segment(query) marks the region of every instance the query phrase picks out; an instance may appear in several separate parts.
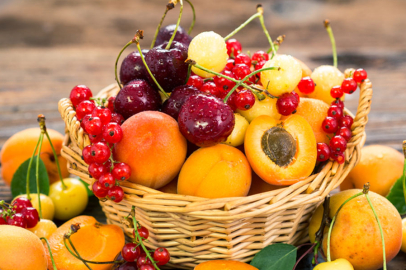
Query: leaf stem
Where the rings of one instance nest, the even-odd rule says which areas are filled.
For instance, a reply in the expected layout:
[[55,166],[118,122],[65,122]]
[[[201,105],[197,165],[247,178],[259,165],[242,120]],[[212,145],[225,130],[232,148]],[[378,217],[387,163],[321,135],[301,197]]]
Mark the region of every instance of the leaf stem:
[[38,210],[40,218],[42,219],[42,212],[41,205],[40,194],[39,176],[39,166],[40,154],[42,146],[44,135],[42,132],[40,135],[40,141],[37,158],[36,169],[36,184],[37,188],[38,204],[39,209]]
[[337,58],[336,45],[335,40],[331,26],[329,20],[326,19],[324,22],[324,25],[327,31],[330,38],[331,43],[333,52],[333,59],[334,67],[338,68],[337,67]]
[[191,7],[193,13],[193,17],[191,25],[188,31],[188,35],[190,35],[194,27],[196,19],[196,15],[194,6],[193,5],[191,2],[192,1],[186,0],[184,1],[188,2]]
[[52,142],[50,137],[47,131],[48,130],[45,130],[45,134],[50,144],[51,148],[52,149],[55,160],[57,167],[59,177],[62,184],[63,191],[64,190],[68,189],[67,188],[66,184],[64,183],[61,171],[59,162],[58,157]]
[[47,246],[48,250],[51,260],[53,268],[53,270],[57,270],[57,267],[56,267],[52,252],[50,246],[49,242],[48,242],[47,238],[43,237],[40,238],[40,239],[45,241]]
[[177,32],[177,30],[179,26],[181,19],[183,11],[183,2],[182,0],[178,0],[180,1],[180,11],[176,26],[172,35],[165,49],[168,50],[169,50],[174,39]]
[[[117,66],[118,66],[118,62],[124,50],[132,44],[135,42],[132,40],[126,44],[121,50],[118,55],[115,62],[115,79],[120,89],[122,89],[122,86],[118,77]],[[140,54],[142,55],[142,53],[140,50]]]
[[232,37],[233,36],[248,24],[255,19],[261,16],[262,15],[258,12],[257,12],[248,19],[233,31],[224,38],[225,41]]
[[[28,167],[26,182],[26,187],[27,199],[30,200],[31,200],[30,193],[29,179],[31,167],[32,167],[32,163],[34,159],[34,157],[40,142],[40,136],[37,143],[33,153],[30,159]],[[39,153],[38,154],[39,156]]]

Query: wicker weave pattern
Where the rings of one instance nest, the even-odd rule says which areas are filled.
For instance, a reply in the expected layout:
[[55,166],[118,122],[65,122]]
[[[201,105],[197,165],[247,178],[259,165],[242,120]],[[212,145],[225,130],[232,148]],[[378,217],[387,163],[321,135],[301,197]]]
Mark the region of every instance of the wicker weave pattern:
[[[205,260],[220,259],[229,259],[247,262],[251,260],[255,254],[268,245],[275,242],[284,242],[294,244],[307,240],[307,228],[309,219],[316,206],[335,188],[341,183],[360,158],[360,151],[365,141],[365,126],[368,120],[372,95],[372,83],[367,79],[361,85],[359,104],[352,128],[352,137],[345,152],[346,162],[340,165],[330,161],[317,173],[289,187],[241,198],[232,198],[210,199],[174,194],[168,194],[129,182],[124,182],[122,186],[125,192],[125,199],[119,204],[110,201],[100,202],[110,224],[117,224],[123,228],[128,237],[132,237],[132,230],[120,221],[128,214],[132,206],[136,206],[136,219],[151,232],[146,245],[152,248],[160,246],[167,247],[172,257],[169,266],[178,269],[191,269]],[[76,114],[69,99],[62,99],[59,103],[59,111],[66,124],[66,136],[61,154],[68,159],[68,170],[90,184],[94,181],[88,174],[87,166],[81,157],[81,149],[90,143],[88,138],[76,118]],[[113,84],[99,92],[98,97],[108,97],[117,94],[119,88]],[[352,70],[348,69],[345,73],[347,78]]]

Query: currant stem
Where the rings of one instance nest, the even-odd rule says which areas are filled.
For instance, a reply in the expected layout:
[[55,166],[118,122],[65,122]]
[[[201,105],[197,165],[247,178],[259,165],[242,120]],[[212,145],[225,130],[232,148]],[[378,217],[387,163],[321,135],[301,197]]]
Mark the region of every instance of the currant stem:
[[168,50],[169,50],[172,43],[174,39],[181,20],[181,18],[183,11],[183,2],[182,0],[178,0],[180,1],[180,11],[176,26],[172,35],[165,49]]
[[190,2],[192,1],[186,0],[184,1],[188,2],[191,8],[193,13],[193,17],[191,25],[188,31],[188,35],[190,35],[194,27],[196,19],[196,15],[194,7],[192,3]]
[[[132,40],[126,44],[121,50],[118,55],[115,62],[115,79],[120,89],[122,89],[122,86],[119,80],[117,70],[118,62],[120,57],[124,50],[132,44],[135,42]],[[140,50],[140,54],[142,55],[142,53]]]
[[[30,200],[31,200],[30,191],[29,180],[30,172],[32,165],[33,160],[38,147],[40,142],[40,136],[39,138],[33,153],[30,159],[28,167],[26,182],[26,187],[27,199]],[[38,154],[39,156],[39,153]]]
[[263,9],[262,5],[258,5],[257,8],[258,13],[260,13],[260,15],[259,19],[265,35],[267,37],[268,41],[270,44],[270,49],[268,50],[268,54],[271,50],[273,52],[271,58],[272,59],[276,54],[276,50],[273,43],[268,31],[266,27],[264,22]]
[[333,59],[334,67],[338,68],[337,67],[337,58],[336,45],[335,40],[331,26],[329,20],[326,19],[324,22],[324,25],[327,31],[330,38],[331,43],[333,52]]
[[262,15],[258,12],[253,15],[247,20],[233,31],[224,38],[225,41],[232,37],[233,36],[248,24],[255,19],[261,16]]
[[368,193],[365,194],[365,195],[368,202],[372,210],[377,221],[380,232],[381,237],[382,241],[383,257],[383,269],[385,270],[387,269],[386,264],[386,255],[385,244],[383,230],[379,219],[374,207],[371,202],[370,197]]
[[[144,251],[147,257],[148,257],[155,268],[156,270],[160,270],[160,269],[156,264],[154,260],[151,256],[149,252],[145,246],[140,235],[139,236],[137,225],[138,223],[135,217],[135,214],[133,214],[132,217],[134,227],[135,239],[142,248]],[[135,213],[135,208],[133,205],[132,208],[131,213]]]
[[330,225],[328,233],[327,244],[327,261],[330,262],[331,262],[330,245],[331,235],[332,229],[339,212],[343,207],[344,205],[353,199],[364,194],[363,191],[352,196],[345,201],[344,202],[338,209],[333,218]]
[[56,267],[53,256],[50,246],[49,242],[48,242],[47,238],[43,237],[40,237],[40,240],[44,240],[46,243],[48,250],[51,260],[53,268],[53,270],[59,270]]

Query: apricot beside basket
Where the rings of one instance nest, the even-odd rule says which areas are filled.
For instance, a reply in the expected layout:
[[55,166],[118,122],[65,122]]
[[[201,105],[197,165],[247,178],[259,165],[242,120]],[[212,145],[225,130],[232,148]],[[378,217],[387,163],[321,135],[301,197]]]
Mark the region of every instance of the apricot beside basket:
[[[322,202],[326,195],[338,186],[360,159],[361,149],[365,141],[365,126],[368,120],[372,95],[372,83],[367,79],[360,85],[360,98],[352,129],[352,137],[345,152],[346,160],[344,164],[330,161],[317,173],[300,182],[288,187],[246,197],[236,198],[207,199],[198,197],[164,193],[147,187],[127,182],[122,183],[126,198],[118,204],[108,200],[100,203],[109,223],[121,226],[128,237],[132,237],[132,230],[120,221],[129,214],[133,204],[136,208],[136,219],[149,230],[150,236],[146,244],[149,248],[165,247],[170,251],[171,260],[167,267],[182,269],[191,269],[203,261],[217,259],[228,259],[248,262],[263,248],[275,242],[282,242],[296,244],[307,240],[309,219],[317,205]],[[90,184],[95,180],[88,175],[88,166],[81,158],[82,148],[90,143],[89,139],[82,129],[69,99],[64,98],[58,103],[59,111],[66,124],[66,135],[61,154],[68,160],[68,171]],[[119,89],[116,85],[109,85],[96,96],[105,97],[116,95]],[[352,70],[345,71],[347,78]],[[347,109],[346,114],[352,114]]]

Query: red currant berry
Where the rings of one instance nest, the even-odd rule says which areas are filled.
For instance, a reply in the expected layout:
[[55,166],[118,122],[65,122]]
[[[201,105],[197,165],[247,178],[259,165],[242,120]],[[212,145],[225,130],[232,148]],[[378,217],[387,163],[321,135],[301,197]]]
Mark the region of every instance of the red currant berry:
[[330,91],[330,95],[334,98],[341,98],[344,94],[341,88],[341,86],[334,86]]
[[167,249],[163,247],[160,247],[156,249],[153,255],[154,261],[156,261],[156,264],[160,266],[168,263],[170,259],[170,255]]
[[292,91],[291,94],[295,96],[299,105],[300,102],[300,96],[294,91]]
[[108,192],[107,197],[111,200],[117,203],[121,202],[122,201],[124,197],[124,193],[123,189],[119,186],[115,186],[108,190]]
[[200,90],[204,83],[203,79],[200,76],[196,75],[191,75],[188,80],[187,85],[193,86],[197,88],[199,90]]
[[327,116],[323,121],[322,126],[322,130],[323,128],[324,132],[331,134],[331,133],[335,133],[338,129],[338,124],[336,119],[332,117]]
[[238,93],[234,101],[237,109],[243,110],[247,110],[251,108],[252,108],[255,103],[255,98],[254,94],[250,91],[246,89],[244,89],[239,92]]
[[106,172],[110,172],[110,171],[112,167],[112,162],[110,159],[106,161],[103,165],[105,167],[106,171]]
[[356,91],[357,87],[357,84],[353,78],[346,78],[342,83],[341,88],[344,93],[351,94]]
[[17,213],[13,215],[7,220],[8,225],[11,225],[23,228],[27,228],[27,223],[25,218],[23,214],[21,213]]
[[341,127],[337,133],[337,135],[339,135],[343,137],[347,142],[351,139],[352,135],[352,134],[351,130],[347,127],[343,126],[345,127]]
[[32,204],[30,200],[24,197],[18,197],[12,202],[12,206],[13,210],[17,213],[21,213],[23,209],[27,208],[28,207],[32,207]]
[[[227,104],[234,112],[236,109],[235,100],[237,96],[237,91],[234,91],[231,95],[227,100]],[[219,98],[224,99],[230,91],[221,91],[219,97]]]
[[78,120],[80,120],[87,114],[91,114],[95,108],[96,107],[93,101],[85,100],[78,104],[78,105],[76,108],[76,116]]
[[230,71],[234,68],[235,64],[235,60],[231,58],[230,57],[227,61],[227,63],[225,69],[225,70],[229,70]]
[[362,83],[367,77],[367,72],[363,69],[356,69],[358,70],[354,71],[353,75],[353,79],[358,83]]
[[92,186],[92,190],[95,196],[99,198],[105,198],[107,196],[108,190],[103,187],[100,183],[99,181],[95,181]]
[[101,185],[104,189],[108,189],[108,190],[112,188],[115,184],[115,180],[111,173],[106,173],[102,175],[98,180]]
[[235,65],[240,64],[244,64],[248,66],[248,67],[251,66],[251,58],[247,55],[243,53],[238,54],[235,58]]
[[91,155],[93,158],[93,162],[99,163],[103,163],[107,161],[110,157],[111,152],[110,151],[109,147],[104,143],[103,142],[99,142],[97,143],[92,145],[90,151],[91,151]]
[[[259,61],[255,66],[255,71],[262,69],[265,64],[267,61],[263,60],[261,61]],[[261,73],[262,72],[258,73],[257,72],[256,76],[260,77]]]
[[[148,229],[142,226],[139,228],[138,229],[138,233],[143,240],[144,240],[148,239],[149,235],[149,233]],[[133,232],[134,237],[135,239],[135,232]]]
[[337,121],[341,119],[343,114],[343,113],[342,109],[335,105],[332,105],[328,110],[328,116],[335,118]]
[[134,243],[127,243],[123,248],[121,252],[121,254],[124,260],[128,262],[134,262],[139,258],[140,254],[140,247],[138,246]]
[[36,209],[32,207],[26,207],[28,208],[24,208],[21,213],[24,217],[26,221],[27,225],[27,228],[32,228],[36,226],[40,219],[37,209]]
[[100,133],[96,135],[90,135],[89,133],[89,139],[92,144],[94,144],[100,142],[104,142],[103,136],[102,133]]
[[114,178],[120,181],[124,181],[129,179],[131,175],[131,170],[130,166],[125,163],[117,163],[113,165],[115,166],[114,167],[112,171],[112,174]]
[[351,129],[353,122],[353,118],[351,116],[347,115],[346,115],[342,117],[339,122],[339,126],[342,127],[346,127],[350,129]]
[[102,130],[102,123],[99,117],[92,117],[90,118],[89,118],[85,125],[85,130],[88,134],[92,135],[96,135],[101,134]]
[[331,159],[336,161],[340,164],[343,164],[345,161],[345,156],[344,152],[332,152],[330,157]]
[[114,113],[115,111],[114,105],[115,101],[116,96],[115,98],[115,96],[111,96],[110,98],[109,96],[107,108],[109,109],[111,113]]
[[298,87],[299,91],[304,94],[309,94],[313,92],[314,92],[315,88],[315,84],[311,77],[307,76],[308,77],[303,77],[300,81],[297,87]]
[[149,264],[143,264],[145,265],[141,265],[139,269],[140,270],[155,270],[155,267],[153,265]]
[[[265,52],[261,50],[256,52],[252,55],[251,59],[254,65],[257,63],[258,63],[262,61],[268,61],[269,59],[269,55]],[[255,61],[256,63],[254,63]]]
[[[220,91],[227,93],[235,86],[235,82],[234,82],[223,77],[217,76],[213,79],[214,82]],[[234,77],[231,71],[226,70],[222,72],[222,74],[233,78]]]
[[88,168],[88,171],[91,176],[96,179],[98,179],[104,174],[108,172],[110,172],[106,170],[106,167],[102,164],[95,163],[91,163]]
[[91,114],[87,114],[80,120],[81,124],[81,126],[85,131],[85,126],[87,122],[92,116]]
[[149,258],[145,255],[140,255],[140,256],[137,261],[137,265],[139,269],[142,265],[151,264],[151,262]]
[[232,71],[234,75],[235,79],[240,80],[242,79],[251,73],[251,71],[249,67],[247,65],[243,64],[236,64]]
[[92,115],[94,117],[98,117],[101,121],[103,127],[111,121],[111,113],[110,109],[103,107],[100,108],[98,107],[93,110]]
[[331,105],[335,105],[337,106],[343,110],[344,110],[344,105],[343,101],[342,101],[338,99],[334,100],[331,104]]
[[342,136],[338,135],[335,135],[330,141],[330,148],[335,152],[344,152],[346,149],[347,145],[347,141]]
[[82,157],[85,162],[85,163],[90,164],[94,162],[93,155],[92,157],[91,150],[91,145],[87,145],[89,146],[84,147],[82,151]]
[[219,90],[214,82],[210,81],[209,81],[205,83],[204,83],[200,90],[200,91],[204,92],[209,93],[215,96],[219,95]]
[[71,91],[70,95],[70,99],[74,107],[75,107],[85,100],[89,100],[92,96],[92,92],[91,91],[87,86],[83,85],[76,85]]
[[325,143],[317,143],[317,160],[321,162],[328,160],[330,157],[330,155],[331,151],[329,146]]
[[242,47],[240,43],[235,39],[228,39],[226,42],[226,46],[228,55],[236,57],[242,51]]
[[116,113],[112,113],[111,122],[114,122],[120,125],[122,125],[124,122],[124,117],[120,114]]
[[122,129],[120,125],[114,122],[110,122],[112,123],[109,123],[104,127],[102,135],[105,141],[109,143],[117,143],[121,141],[123,137],[123,134]]
[[293,113],[294,113],[297,108],[299,103],[297,98],[294,93],[285,93],[279,97],[276,103],[278,111],[281,115],[287,116]]

